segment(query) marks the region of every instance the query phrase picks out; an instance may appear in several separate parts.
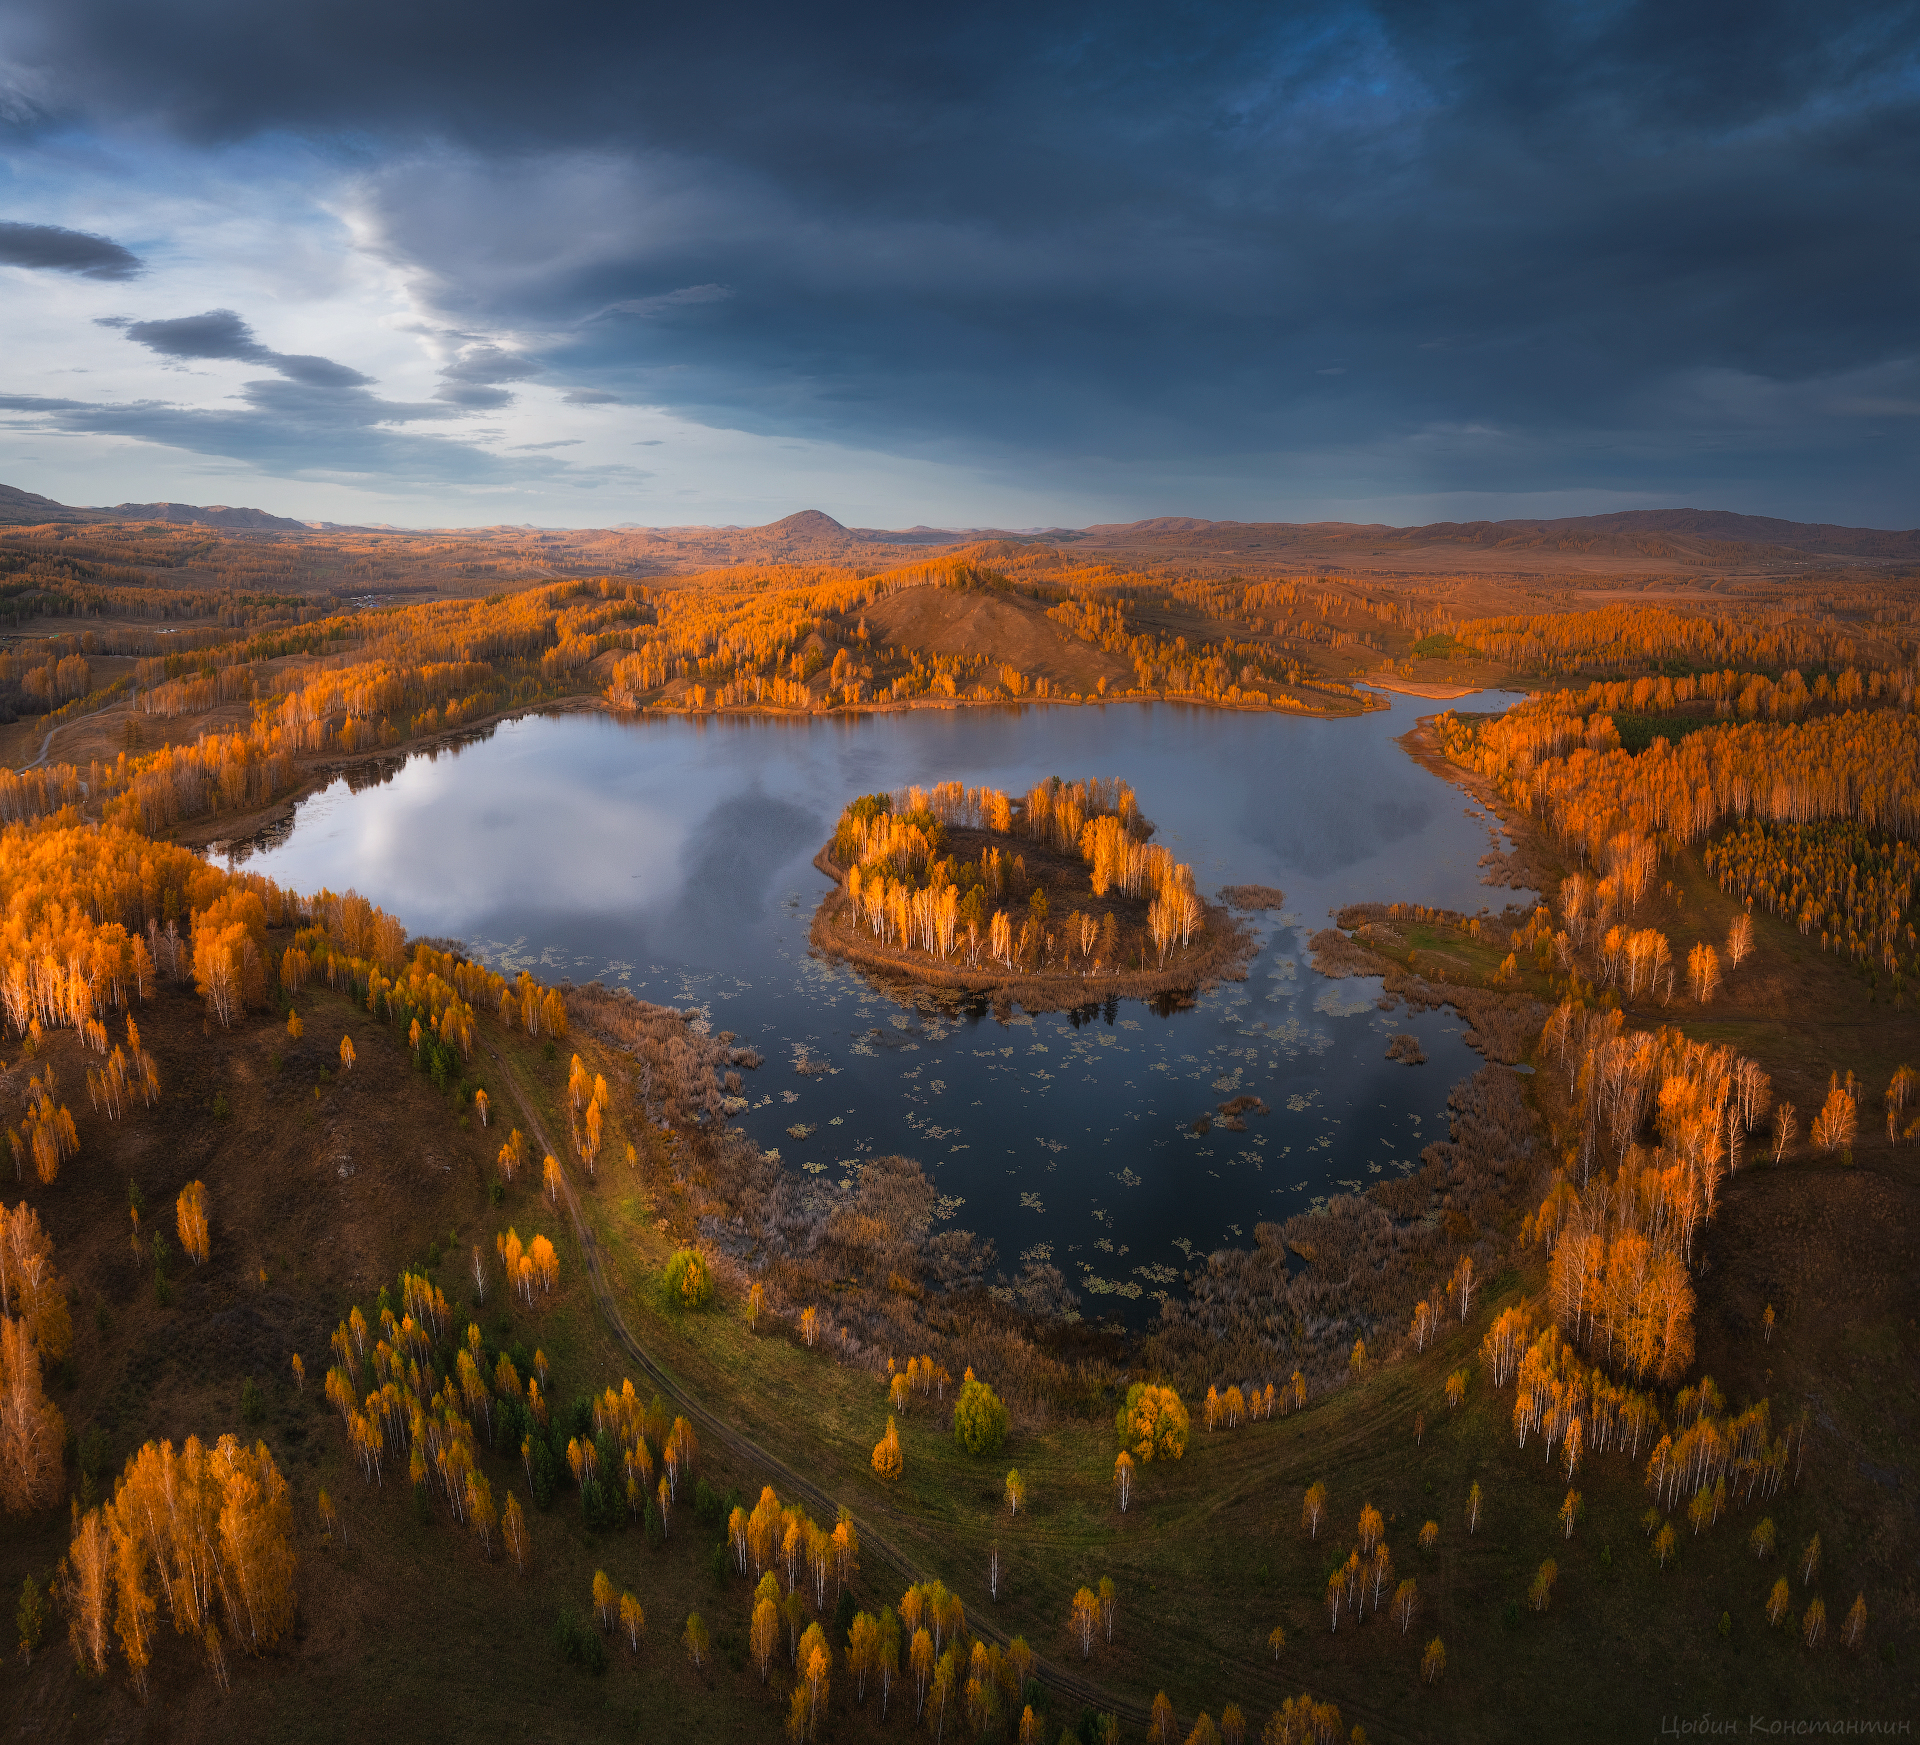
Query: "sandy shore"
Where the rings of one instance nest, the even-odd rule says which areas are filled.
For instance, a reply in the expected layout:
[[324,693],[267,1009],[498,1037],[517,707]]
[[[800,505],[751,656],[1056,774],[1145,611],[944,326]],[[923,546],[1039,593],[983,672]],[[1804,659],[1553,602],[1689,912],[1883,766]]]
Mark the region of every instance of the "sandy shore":
[[1367,673],[1354,676],[1353,683],[1429,699],[1448,700],[1476,694],[1485,687],[1476,685],[1448,686],[1407,679],[1394,674]]

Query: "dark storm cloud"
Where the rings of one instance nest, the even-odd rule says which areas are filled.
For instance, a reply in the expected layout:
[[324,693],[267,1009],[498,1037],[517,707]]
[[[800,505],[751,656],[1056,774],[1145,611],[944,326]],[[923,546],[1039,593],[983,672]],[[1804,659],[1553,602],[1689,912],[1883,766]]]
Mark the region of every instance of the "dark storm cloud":
[[[1764,491],[1772,480],[1917,520],[1912,301],[1920,243],[1909,211],[1920,164],[1920,4],[1391,4],[1303,7],[563,8],[538,20],[497,0],[463,8],[457,32],[440,10],[301,0],[271,8],[204,0],[188,13],[120,0],[15,0],[0,48],[38,72],[48,126],[139,120],[209,144],[288,130],[379,164],[360,191],[371,235],[451,326],[568,335],[538,347],[552,377],[750,429],[1128,470],[1211,464],[1404,491],[1561,489]],[[454,367],[440,393],[505,398],[507,376]]]
[[249,324],[233,310],[217,309],[194,316],[153,320],[132,320],[122,317],[98,318],[97,325],[122,328],[126,337],[164,357],[186,360],[228,360],[260,363],[299,383],[316,388],[351,388],[367,386],[370,379],[349,367],[317,355],[277,353],[258,342]]
[[50,225],[0,220],[0,265],[71,272],[97,280],[127,280],[135,277],[144,269],[140,259],[125,247],[106,237]]

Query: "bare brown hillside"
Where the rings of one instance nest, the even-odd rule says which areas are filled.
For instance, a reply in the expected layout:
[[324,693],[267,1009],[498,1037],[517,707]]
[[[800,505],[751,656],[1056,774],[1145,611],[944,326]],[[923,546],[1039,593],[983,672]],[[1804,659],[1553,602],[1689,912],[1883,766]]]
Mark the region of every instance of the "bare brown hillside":
[[1073,637],[1048,617],[1041,602],[998,591],[965,591],[931,585],[895,591],[866,609],[864,615],[872,640],[883,645],[910,647],[941,655],[974,655],[1009,664],[1032,676],[1046,678],[1057,692],[1093,694],[1103,678],[1112,686],[1132,679],[1127,661]]

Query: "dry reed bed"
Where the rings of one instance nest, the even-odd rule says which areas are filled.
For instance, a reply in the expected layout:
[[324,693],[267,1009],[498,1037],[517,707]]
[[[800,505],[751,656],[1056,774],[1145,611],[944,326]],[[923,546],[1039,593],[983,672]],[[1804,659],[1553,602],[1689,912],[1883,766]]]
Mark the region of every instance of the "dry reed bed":
[[[1356,1339],[1378,1358],[1399,1347],[1414,1305],[1445,1283],[1462,1254],[1472,1255],[1477,1275],[1490,1279],[1504,1266],[1510,1249],[1505,1230],[1541,1186],[1546,1159],[1538,1122],[1515,1073],[1490,1065],[1455,1087],[1449,1099],[1450,1138],[1425,1147],[1420,1170],[1355,1195],[1337,1195],[1312,1212],[1257,1226],[1254,1250],[1218,1250],[1188,1274],[1189,1297],[1164,1302],[1158,1327],[1144,1344],[1135,1368],[1164,1372],[1197,1387],[1212,1381],[1285,1380],[1297,1366],[1316,1394],[1344,1379]],[[1288,1255],[1305,1264],[1290,1272]]]
[[1223,887],[1217,894],[1219,901],[1231,907],[1251,912],[1284,910],[1286,894],[1277,888],[1260,884],[1240,884]]
[[687,1237],[697,1243],[721,1277],[743,1295],[749,1280],[763,1284],[768,1312],[797,1326],[803,1308],[816,1309],[817,1344],[837,1359],[881,1373],[888,1357],[931,1356],[957,1378],[970,1366],[992,1379],[1027,1423],[1040,1423],[1061,1410],[1099,1414],[1109,1387],[1124,1373],[1125,1337],[1109,1326],[1078,1321],[1077,1299],[1057,1267],[1029,1263],[1010,1279],[997,1271],[996,1245],[963,1228],[940,1228],[937,1190],[916,1161],[898,1156],[865,1160],[851,1190],[791,1170],[727,1122],[727,1075],[757,1066],[759,1056],[693,1029],[694,1016],[593,985],[568,991],[571,1020],[632,1061],[628,1086],[647,1119],[673,1127],[668,1174]]

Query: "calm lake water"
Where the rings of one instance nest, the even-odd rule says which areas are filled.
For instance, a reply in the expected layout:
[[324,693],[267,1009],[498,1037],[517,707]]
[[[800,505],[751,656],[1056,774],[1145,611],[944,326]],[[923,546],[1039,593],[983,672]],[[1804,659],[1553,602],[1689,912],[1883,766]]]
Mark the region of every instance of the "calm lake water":
[[[841,1182],[865,1155],[905,1152],[929,1169],[952,1220],[993,1239],[1009,1276],[1027,1259],[1050,1259],[1082,1294],[1082,1310],[1141,1320],[1195,1252],[1252,1242],[1254,1225],[1416,1164],[1422,1145],[1444,1135],[1447,1090],[1479,1066],[1451,1012],[1380,1012],[1377,979],[1324,980],[1307,965],[1306,938],[1349,900],[1411,900],[1472,911],[1519,898],[1478,883],[1478,859],[1499,840],[1463,794],[1417,765],[1394,743],[1434,702],[1396,696],[1389,712],[1330,722],[1160,704],[903,713],[845,720],[525,718],[459,750],[412,758],[390,780],[353,794],[343,782],[301,803],[284,838],[242,853],[248,866],[302,890],[354,887],[420,933],[457,936],[500,972],[601,981],[702,1014],[766,1055],[737,1121],[789,1165]],[[1255,917],[1262,948],[1248,975],[1168,1017],[1126,1000],[1078,1023],[1063,1015],[957,1016],[901,1005],[850,970],[809,956],[806,931],[828,881],[809,864],[850,796],[949,779],[1019,791],[1053,774],[1122,776],[1206,893],[1233,882],[1280,886],[1287,911]],[[1243,1092],[1269,1104],[1242,1132],[1193,1133],[1195,1119]],[[1398,1031],[1419,1036],[1428,1064],[1411,1068],[1383,1058]],[[1514,699],[1490,692],[1454,706],[1496,710]],[[802,1053],[831,1065],[824,1077],[794,1071]]]

